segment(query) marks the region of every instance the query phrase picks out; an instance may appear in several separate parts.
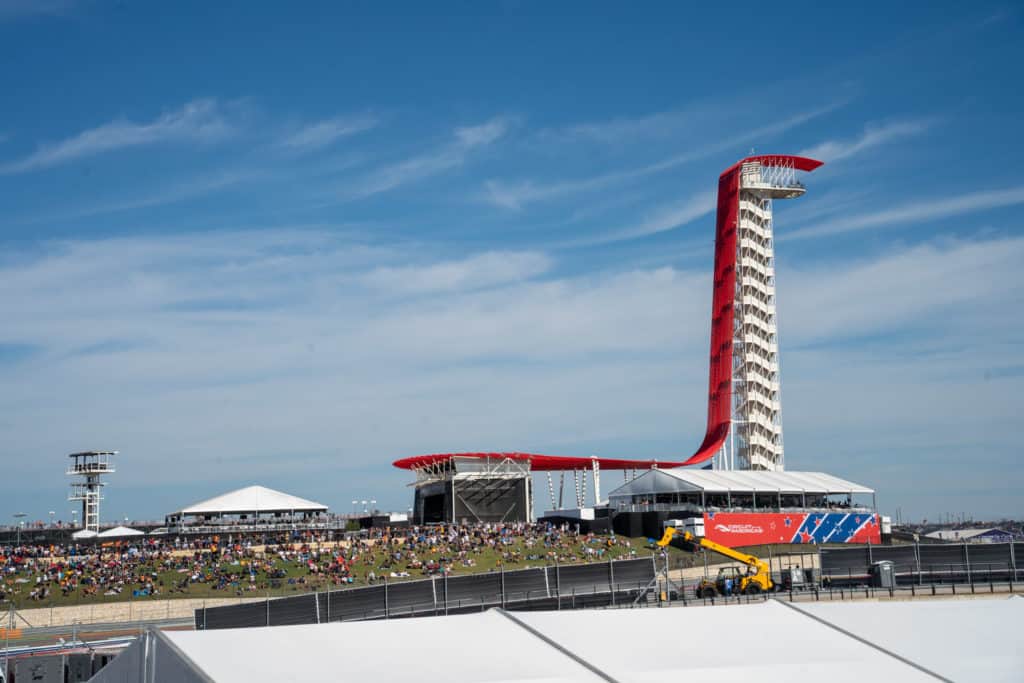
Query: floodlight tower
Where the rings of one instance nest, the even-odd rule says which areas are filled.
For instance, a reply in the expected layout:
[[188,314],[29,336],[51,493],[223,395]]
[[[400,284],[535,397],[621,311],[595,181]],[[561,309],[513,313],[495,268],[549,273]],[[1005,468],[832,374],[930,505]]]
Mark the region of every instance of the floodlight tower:
[[736,260],[732,352],[731,430],[714,461],[714,469],[784,470],[784,452],[781,416],[779,352],[776,313],[776,294],[772,200],[797,198],[805,194],[805,187],[797,180],[794,160],[784,157],[768,160],[756,159],[743,162],[740,167],[738,210],[736,226]]
[[82,480],[72,482],[68,501],[82,501],[82,515],[83,529],[99,532],[99,503],[102,499],[101,490],[105,483],[100,481],[101,475],[115,473],[111,459],[118,451],[86,451],[69,454],[72,462],[66,473],[69,476],[82,478]]

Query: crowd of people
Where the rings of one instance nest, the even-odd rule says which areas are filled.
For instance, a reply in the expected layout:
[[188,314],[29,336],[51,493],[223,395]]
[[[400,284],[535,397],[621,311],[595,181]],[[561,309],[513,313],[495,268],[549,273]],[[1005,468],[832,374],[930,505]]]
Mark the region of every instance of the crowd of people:
[[243,535],[155,536],[104,543],[0,546],[0,603],[11,601],[21,608],[43,603],[51,605],[93,599],[226,595],[244,595],[251,592],[334,589],[347,586],[372,584],[389,578],[398,579],[452,573],[468,573],[543,564],[567,564],[635,556],[636,552],[629,539],[612,535],[582,534],[568,526],[516,523],[369,529],[345,535],[327,531],[301,531]]

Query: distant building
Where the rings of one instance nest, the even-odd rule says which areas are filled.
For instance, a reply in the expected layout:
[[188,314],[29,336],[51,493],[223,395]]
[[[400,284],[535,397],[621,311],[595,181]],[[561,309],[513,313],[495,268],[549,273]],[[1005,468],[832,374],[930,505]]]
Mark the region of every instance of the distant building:
[[969,529],[942,529],[928,533],[925,537],[947,542],[994,543],[1010,542],[1014,540],[1013,534],[1005,530],[996,528],[971,528]]

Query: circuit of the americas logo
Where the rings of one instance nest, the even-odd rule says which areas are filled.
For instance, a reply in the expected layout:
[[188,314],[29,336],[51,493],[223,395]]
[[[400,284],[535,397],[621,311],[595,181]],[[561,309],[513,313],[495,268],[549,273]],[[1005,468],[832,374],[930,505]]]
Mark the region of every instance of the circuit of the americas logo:
[[722,524],[716,524],[715,529],[720,532],[725,533],[752,534],[757,534],[764,533],[763,527],[750,524],[732,524],[728,525]]

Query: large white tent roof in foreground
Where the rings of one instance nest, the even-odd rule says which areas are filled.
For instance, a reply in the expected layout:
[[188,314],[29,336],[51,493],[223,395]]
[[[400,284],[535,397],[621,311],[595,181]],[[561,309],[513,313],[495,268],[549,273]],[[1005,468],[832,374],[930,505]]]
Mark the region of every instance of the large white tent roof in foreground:
[[240,514],[255,514],[281,512],[323,512],[328,509],[325,505],[258,485],[253,485],[223,494],[188,507],[175,514],[192,515]]
[[[499,610],[460,616],[190,632],[177,630],[148,636],[155,683],[166,681],[213,681],[220,683],[297,680],[448,681],[636,681],[701,680],[728,681],[883,681],[950,680],[1019,681],[1024,670],[1024,650],[1018,625],[1024,615],[1024,598],[928,601],[790,604],[777,601],[731,606],[509,613]],[[93,679],[101,683],[135,680],[147,647],[137,643]]]

